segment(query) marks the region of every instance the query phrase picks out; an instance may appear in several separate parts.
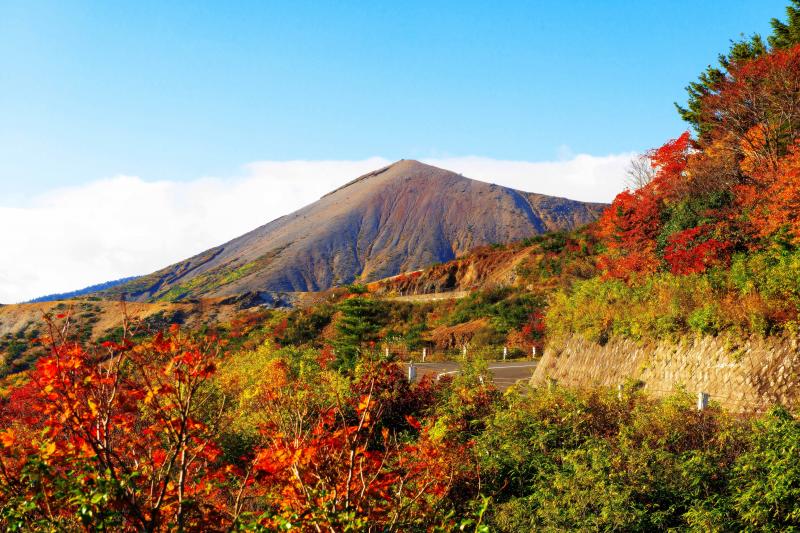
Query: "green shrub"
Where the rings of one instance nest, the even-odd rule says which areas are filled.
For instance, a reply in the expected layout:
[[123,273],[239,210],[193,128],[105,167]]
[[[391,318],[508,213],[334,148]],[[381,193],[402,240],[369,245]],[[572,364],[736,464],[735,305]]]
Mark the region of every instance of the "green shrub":
[[735,463],[730,493],[733,508],[741,518],[745,526],[751,530],[774,531],[787,531],[800,529],[800,462],[797,454],[800,441],[800,422],[786,410],[779,408],[771,411],[761,420],[754,422],[750,449],[739,457]]
[[278,339],[281,345],[300,345],[317,341],[323,329],[329,325],[332,319],[335,309],[332,305],[326,304],[324,305],[316,306],[308,310],[295,310],[290,313],[287,318],[287,326],[281,338]]
[[447,323],[452,326],[480,318],[489,318],[493,328],[498,334],[504,335],[513,329],[518,329],[530,320],[531,315],[543,308],[545,304],[543,297],[537,294],[516,291],[508,287],[500,287],[477,291],[459,301],[447,319]]
[[718,308],[715,304],[709,304],[694,310],[688,317],[687,322],[693,331],[703,334],[712,335],[717,335],[722,329],[722,322]]

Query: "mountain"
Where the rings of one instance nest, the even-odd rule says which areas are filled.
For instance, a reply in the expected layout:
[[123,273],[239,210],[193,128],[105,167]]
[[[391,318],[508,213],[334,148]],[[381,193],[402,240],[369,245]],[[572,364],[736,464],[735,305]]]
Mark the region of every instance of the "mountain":
[[77,290],[64,293],[60,293],[43,296],[33,299],[25,303],[36,303],[49,302],[69,299],[105,290],[130,282],[138,278],[134,276],[93,285]]
[[133,300],[179,300],[188,298],[229,296],[251,292],[293,292],[316,291],[355,281],[370,281],[450,260],[479,245],[510,242],[550,231],[570,229],[595,220],[606,206],[525,192],[466,178],[456,173],[411,160],[401,161],[359,177],[302,209],[273,221],[227,243],[149,275],[104,292],[107,297],[125,296]]

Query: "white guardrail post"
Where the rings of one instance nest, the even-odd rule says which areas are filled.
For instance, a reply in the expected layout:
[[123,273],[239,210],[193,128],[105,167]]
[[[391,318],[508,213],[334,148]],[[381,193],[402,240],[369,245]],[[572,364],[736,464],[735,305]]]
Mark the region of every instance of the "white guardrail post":
[[705,392],[698,392],[697,410],[701,411],[707,408],[709,403],[710,395]]

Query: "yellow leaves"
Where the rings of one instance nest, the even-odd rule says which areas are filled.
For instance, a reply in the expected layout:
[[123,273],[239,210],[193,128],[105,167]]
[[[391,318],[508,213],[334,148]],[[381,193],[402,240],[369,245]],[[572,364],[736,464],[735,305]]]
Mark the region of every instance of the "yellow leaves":
[[41,452],[42,458],[46,460],[54,454],[57,448],[55,442],[52,441],[45,445],[44,445]]
[[81,439],[78,445],[78,451],[82,457],[87,458],[94,456],[94,451],[91,447],[86,441]]
[[93,399],[89,399],[88,398],[87,403],[90,409],[92,415],[95,416],[98,414],[98,408],[97,403],[92,400]]
[[357,409],[358,412],[361,413],[366,410],[370,409],[375,402],[371,398],[370,396],[363,396],[360,400]]
[[149,388],[144,398],[143,403],[146,405],[150,405],[153,401],[156,395],[160,393],[160,388],[158,387],[152,387],[154,388]]

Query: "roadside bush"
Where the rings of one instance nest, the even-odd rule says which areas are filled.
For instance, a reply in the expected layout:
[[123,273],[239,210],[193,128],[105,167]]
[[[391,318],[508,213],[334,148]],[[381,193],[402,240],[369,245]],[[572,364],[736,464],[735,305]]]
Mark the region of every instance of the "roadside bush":
[[800,442],[800,421],[783,408],[777,408],[768,413],[764,418],[755,422],[752,426],[753,431],[748,450],[739,457],[734,466],[730,494],[733,509],[740,517],[744,527],[754,530],[786,531],[800,528],[800,464],[797,447]]
[[555,292],[550,298],[546,316],[547,335],[551,337],[579,334],[593,341],[602,342],[615,335],[636,339],[664,339],[691,333],[714,335],[727,332],[742,336],[751,334],[770,335],[796,331],[800,301],[800,254],[737,256],[729,269],[715,268],[701,274],[681,275],[662,273],[628,281],[598,278],[577,282],[572,287]]
[[[744,526],[742,511],[753,502],[730,505],[729,491],[736,493],[741,464],[762,464],[762,480],[770,479],[764,455],[750,457],[750,422],[731,418],[715,407],[699,413],[688,395],[680,392],[662,400],[652,400],[630,389],[621,400],[609,391],[578,391],[557,388],[532,390],[525,396],[510,396],[507,408],[498,409],[486,424],[486,430],[478,437],[475,451],[480,460],[486,492],[494,495],[489,519],[493,528],[500,531],[565,530],[617,530],[634,531],[679,530],[713,524],[712,529],[737,530]],[[763,452],[776,453],[789,442],[789,431],[782,438],[763,441]],[[792,516],[789,507],[777,510],[782,517]],[[780,492],[787,503],[795,494],[791,491]],[[761,497],[764,493],[753,489],[751,495]],[[773,468],[783,467],[779,461]]]

